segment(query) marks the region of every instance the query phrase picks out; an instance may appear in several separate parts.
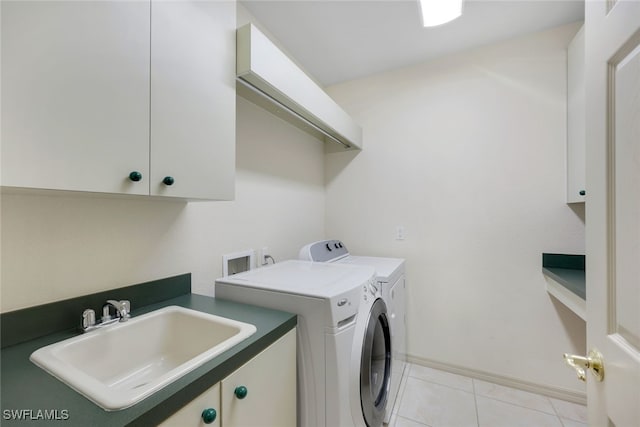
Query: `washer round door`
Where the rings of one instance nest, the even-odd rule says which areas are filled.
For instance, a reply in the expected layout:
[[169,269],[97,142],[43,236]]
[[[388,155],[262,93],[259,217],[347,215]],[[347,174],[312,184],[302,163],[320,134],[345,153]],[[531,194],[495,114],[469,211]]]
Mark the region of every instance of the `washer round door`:
[[390,329],[386,306],[382,299],[378,298],[373,304],[370,311],[364,336],[361,358],[360,379],[360,397],[363,414],[367,426],[372,427],[382,426],[389,393],[392,355]]

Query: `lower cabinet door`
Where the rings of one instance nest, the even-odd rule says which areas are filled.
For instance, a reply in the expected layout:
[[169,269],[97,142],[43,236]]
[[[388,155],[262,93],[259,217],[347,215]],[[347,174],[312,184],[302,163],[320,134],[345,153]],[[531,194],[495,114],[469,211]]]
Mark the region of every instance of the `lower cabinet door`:
[[220,383],[217,383],[163,422],[159,425],[163,427],[185,427],[198,426],[202,427],[206,426],[221,427],[220,400]]
[[264,427],[268,426],[279,427],[296,427],[296,421],[296,330],[295,328],[222,381],[221,394],[222,423],[224,427]]

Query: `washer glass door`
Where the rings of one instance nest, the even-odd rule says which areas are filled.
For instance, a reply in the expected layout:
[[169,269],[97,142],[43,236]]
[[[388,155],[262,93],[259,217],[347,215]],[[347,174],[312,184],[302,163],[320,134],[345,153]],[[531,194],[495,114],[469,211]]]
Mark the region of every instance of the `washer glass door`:
[[371,307],[364,337],[361,359],[360,384],[360,393],[362,410],[366,424],[370,427],[382,426],[389,391],[391,367],[391,338],[386,306],[382,299],[378,298]]

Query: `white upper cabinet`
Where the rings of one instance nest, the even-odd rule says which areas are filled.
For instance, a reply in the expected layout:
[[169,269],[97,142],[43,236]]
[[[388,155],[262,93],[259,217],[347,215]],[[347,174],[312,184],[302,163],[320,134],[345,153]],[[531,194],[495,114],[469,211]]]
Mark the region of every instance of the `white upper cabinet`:
[[189,199],[234,199],[235,144],[235,3],[231,1],[155,1],[6,1],[2,1],[2,187],[13,187],[175,197]]
[[582,27],[568,46],[567,59],[567,92],[568,96],[567,103],[567,203],[584,202],[586,197],[586,177],[585,173],[586,157],[585,151],[586,137],[586,115],[585,92],[585,46],[584,27]]
[[[238,94],[299,126],[315,135],[322,134],[326,141],[346,149],[362,149],[362,128],[319,86],[270,40],[252,24],[247,24],[237,30],[237,61],[236,70],[238,78],[246,87],[238,85]],[[273,104],[265,103],[264,98],[276,103],[274,108]]]
[[117,193],[148,194],[148,187],[128,180],[128,174],[136,170],[144,177],[148,176],[149,128],[149,96],[150,6],[148,2],[118,2],[2,1],[2,124],[2,186]]
[[[152,3],[151,22],[151,116],[150,191],[152,195],[175,196],[193,199],[211,199],[232,200],[234,196],[235,159],[235,49],[236,7],[234,1],[156,1]],[[168,186],[162,182],[167,177],[174,178],[174,183]]]

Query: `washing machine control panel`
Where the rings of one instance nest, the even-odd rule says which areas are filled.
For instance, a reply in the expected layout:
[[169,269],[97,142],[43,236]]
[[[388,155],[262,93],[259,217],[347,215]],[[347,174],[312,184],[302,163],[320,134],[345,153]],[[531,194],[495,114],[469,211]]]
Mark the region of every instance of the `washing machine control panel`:
[[381,296],[381,284],[374,278],[372,278],[363,285],[363,297],[364,301],[368,301],[371,299],[375,299]]

